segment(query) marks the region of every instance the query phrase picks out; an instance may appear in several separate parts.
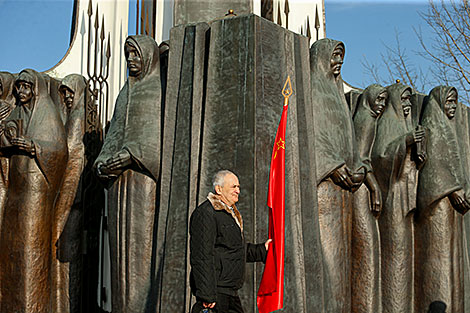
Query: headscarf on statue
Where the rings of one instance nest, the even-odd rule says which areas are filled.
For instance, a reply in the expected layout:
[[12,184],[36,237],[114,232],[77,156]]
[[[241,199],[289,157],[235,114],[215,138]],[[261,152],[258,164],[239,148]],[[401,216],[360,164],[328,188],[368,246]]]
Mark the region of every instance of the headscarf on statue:
[[357,146],[360,159],[366,168],[368,172],[372,172],[371,157],[371,153],[376,134],[377,126],[377,122],[379,115],[371,109],[371,104],[375,103],[378,96],[386,90],[386,88],[378,84],[374,84],[367,87],[359,97],[357,107],[353,117]]
[[383,193],[385,200],[388,195],[389,189],[401,175],[405,158],[407,153],[406,134],[413,130],[411,119],[411,115],[405,120],[401,99],[402,94],[407,90],[412,91],[411,87],[398,83],[387,87],[388,95],[387,104],[382,116],[378,122],[376,137],[372,152],[372,162],[375,174]]
[[[6,120],[23,120],[23,133],[24,137],[29,138],[35,143],[36,149],[35,155],[38,165],[49,184],[55,184],[60,183],[63,172],[68,155],[67,151],[65,130],[58,110],[50,96],[43,74],[37,72],[31,69],[25,69],[18,76],[17,81],[24,81],[32,84],[34,97],[32,101],[33,106],[30,112],[21,105],[17,105]],[[52,186],[53,189],[59,186]]]
[[114,112],[106,138],[100,154],[95,163],[105,162],[116,153],[122,150],[127,150],[139,166],[156,181],[159,174],[160,161],[161,105],[161,84],[159,54],[159,47],[151,37],[140,35],[128,36],[126,41],[136,47],[142,59],[142,71],[139,76],[135,77],[130,76],[121,90],[116,101]]
[[456,190],[463,189],[468,196],[468,184],[464,170],[465,157],[459,147],[459,141],[457,128],[462,117],[462,106],[458,104],[454,118],[450,119],[446,115],[444,107],[447,97],[451,91],[458,92],[454,87],[446,86],[438,86],[433,89],[425,100],[422,115],[422,125],[428,130],[427,135],[427,150],[431,152],[428,155],[427,160],[420,172],[418,184],[418,208],[423,209],[428,207],[433,203],[447,196]]
[[339,41],[325,38],[317,41],[310,47],[311,88],[311,92],[314,115],[316,160],[316,178],[318,184],[329,176],[337,169],[345,164],[354,172],[364,165],[359,162],[359,158],[355,149],[355,138],[351,112],[350,111],[344,94],[343,81],[340,74],[335,77],[332,71],[330,62],[332,54],[338,46],[342,46],[344,52],[344,44]]
[[13,88],[15,80],[15,79],[14,75],[8,72],[0,72],[0,83],[1,87],[0,100],[0,106],[4,101],[12,106],[13,106],[15,102],[15,99],[13,93]]

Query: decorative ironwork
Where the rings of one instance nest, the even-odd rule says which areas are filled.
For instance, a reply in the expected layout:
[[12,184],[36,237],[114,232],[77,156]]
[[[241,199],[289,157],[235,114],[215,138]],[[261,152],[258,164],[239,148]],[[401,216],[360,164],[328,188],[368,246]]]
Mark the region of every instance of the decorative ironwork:
[[[103,238],[106,227],[106,218],[104,212],[104,191],[93,172],[93,164],[101,149],[103,138],[103,126],[108,125],[109,99],[109,86],[108,82],[111,53],[110,34],[106,43],[104,14],[100,28],[98,5],[96,9],[94,24],[93,19],[92,0],[90,0],[88,8],[88,35],[87,58],[87,85],[90,96],[87,102],[85,113],[85,122],[86,126],[84,138],[86,165],[83,174],[82,205],[84,225],[84,235],[86,260],[84,268],[85,290],[82,312],[95,312],[96,294],[98,267],[100,271],[101,288],[98,301],[102,306],[106,301],[106,290],[103,286],[103,261],[99,265],[99,255],[104,256],[104,245],[99,246],[100,238]],[[103,224],[100,231],[100,222],[102,218]]]
[[[97,105],[99,115],[101,116],[102,125],[107,125],[107,114],[109,107],[109,85],[107,81],[109,74],[109,61],[111,56],[110,43],[110,34],[108,34],[108,40],[106,50],[104,49],[105,39],[104,15],[102,19],[101,32],[99,32],[99,19],[98,6],[97,4],[95,17],[94,30],[95,34],[92,39],[92,17],[93,13],[92,6],[92,1],[90,0],[88,11],[88,52],[87,65],[88,85],[92,95],[94,103]],[[87,120],[95,118],[96,116],[87,116]],[[92,56],[92,47],[94,43],[94,51]],[[93,66],[91,63],[93,59]]]
[[316,30],[316,40],[320,39],[319,38],[320,21],[318,13],[318,5],[316,5],[315,20],[315,24],[314,26]]
[[277,24],[281,26],[282,26],[281,12],[280,3],[279,1],[278,4],[278,9],[277,20]]
[[285,0],[284,12],[286,17],[286,24],[285,28],[288,29],[289,13],[290,11],[289,4],[288,0]]
[[310,25],[309,20],[309,16],[307,16],[306,27],[306,35],[309,39],[309,43],[310,41],[312,36],[311,35]]

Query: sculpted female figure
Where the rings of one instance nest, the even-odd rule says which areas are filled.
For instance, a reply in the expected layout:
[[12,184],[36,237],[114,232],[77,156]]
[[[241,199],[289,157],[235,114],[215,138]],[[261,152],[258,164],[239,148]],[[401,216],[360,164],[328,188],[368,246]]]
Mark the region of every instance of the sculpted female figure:
[[416,155],[412,154],[412,148],[424,139],[425,133],[421,127],[413,129],[411,113],[411,88],[401,84],[395,84],[387,87],[388,95],[387,105],[378,125],[376,138],[372,152],[372,167],[382,192],[383,202],[383,207],[379,222],[381,245],[382,296],[383,312],[404,313],[412,312],[413,276],[413,213],[416,206],[416,195],[418,166],[425,160],[417,161]]
[[155,279],[155,267],[150,266],[156,256],[153,250],[154,224],[157,201],[156,197],[157,181],[159,177],[161,142],[160,126],[161,112],[161,87],[159,53],[158,45],[150,36],[129,36],[124,44],[129,73],[129,78],[120,92],[116,102],[113,118],[101,152],[95,163],[98,175],[109,182],[108,202],[111,261],[112,300],[113,312],[155,312],[152,290],[152,283]]
[[312,102],[314,108],[316,163],[316,171],[318,190],[318,204],[320,232],[325,272],[325,312],[351,312],[350,301],[351,297],[350,266],[352,191],[359,187],[365,175],[365,167],[358,162],[353,123],[343,90],[343,83],[340,73],[344,55],[344,43],[329,39],[322,39],[315,42],[310,49]]
[[50,271],[51,248],[54,202],[61,182],[67,159],[66,137],[59,113],[50,96],[42,74],[28,68],[20,73],[15,83],[16,106],[6,120],[6,126],[0,139],[11,143],[10,147],[2,146],[1,154],[9,157],[9,181],[0,236],[0,289],[1,295],[0,312],[50,312],[50,294],[51,290]]
[[352,312],[360,312],[381,313],[380,282],[380,241],[378,223],[377,219],[380,213],[382,205],[381,191],[374,173],[371,162],[371,152],[375,139],[377,127],[377,122],[385,108],[387,96],[387,88],[374,84],[365,89],[359,99],[359,103],[353,118],[357,145],[360,157],[367,170],[365,182],[354,195],[352,222]]
[[75,274],[70,272],[70,264],[79,257],[78,253],[79,239],[76,243],[77,229],[63,231],[69,218],[73,222],[68,224],[77,227],[77,221],[80,213],[77,199],[78,195],[80,178],[84,167],[85,153],[83,138],[85,131],[86,82],[83,76],[76,74],[70,74],[63,79],[59,88],[59,92],[63,108],[63,115],[65,119],[65,128],[67,139],[68,160],[59,194],[55,204],[52,240],[52,272],[53,312],[71,312],[71,305],[76,304],[73,298],[75,294],[72,290],[80,286],[69,286],[70,275]]
[[419,173],[418,194],[418,213],[415,218],[416,278],[415,282],[416,306],[416,312],[424,311],[433,301],[441,301],[447,304],[448,312],[464,312],[463,276],[463,244],[462,239],[463,215],[470,208],[469,199],[468,180],[464,172],[465,164],[465,156],[460,149],[458,130],[461,108],[457,103],[457,91],[454,87],[446,86],[440,86],[433,89],[425,100],[422,115],[422,124],[428,131],[427,143],[428,159]]
[[[0,72],[0,121],[4,120],[10,114],[14,107],[15,102],[15,98],[13,94],[13,87],[15,79],[14,75],[10,73],[6,72]],[[8,180],[8,158],[2,157],[0,155],[0,229],[1,227],[1,217],[2,215],[4,202],[7,190]]]

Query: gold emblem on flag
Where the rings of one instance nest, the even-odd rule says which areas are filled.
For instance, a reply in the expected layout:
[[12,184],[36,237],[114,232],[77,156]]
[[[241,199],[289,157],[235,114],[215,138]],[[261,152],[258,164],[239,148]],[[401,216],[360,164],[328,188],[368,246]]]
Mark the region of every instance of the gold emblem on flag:
[[288,105],[288,101],[290,96],[291,96],[293,92],[291,83],[290,76],[288,76],[286,81],[282,90],[282,93],[284,97],[284,105]]
[[278,142],[276,142],[277,148],[274,155],[274,159],[275,159],[277,155],[277,151],[280,149],[284,149],[285,151],[285,141],[281,139],[280,137]]

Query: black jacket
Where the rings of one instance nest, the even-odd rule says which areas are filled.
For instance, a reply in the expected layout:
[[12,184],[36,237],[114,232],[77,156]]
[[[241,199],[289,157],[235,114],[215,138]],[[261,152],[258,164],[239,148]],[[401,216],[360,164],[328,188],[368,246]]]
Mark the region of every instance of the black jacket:
[[[220,204],[220,200],[215,200],[211,197],[214,207],[208,199],[197,207],[190,217],[190,253],[191,275],[191,288],[194,295],[205,302],[211,303],[216,301],[216,293],[222,293],[236,296],[238,290],[242,287],[244,279],[245,263],[250,262],[265,261],[267,253],[264,244],[255,244],[245,243],[243,235],[243,223],[240,215],[232,215],[229,208]],[[237,225],[237,217],[240,217]]]

